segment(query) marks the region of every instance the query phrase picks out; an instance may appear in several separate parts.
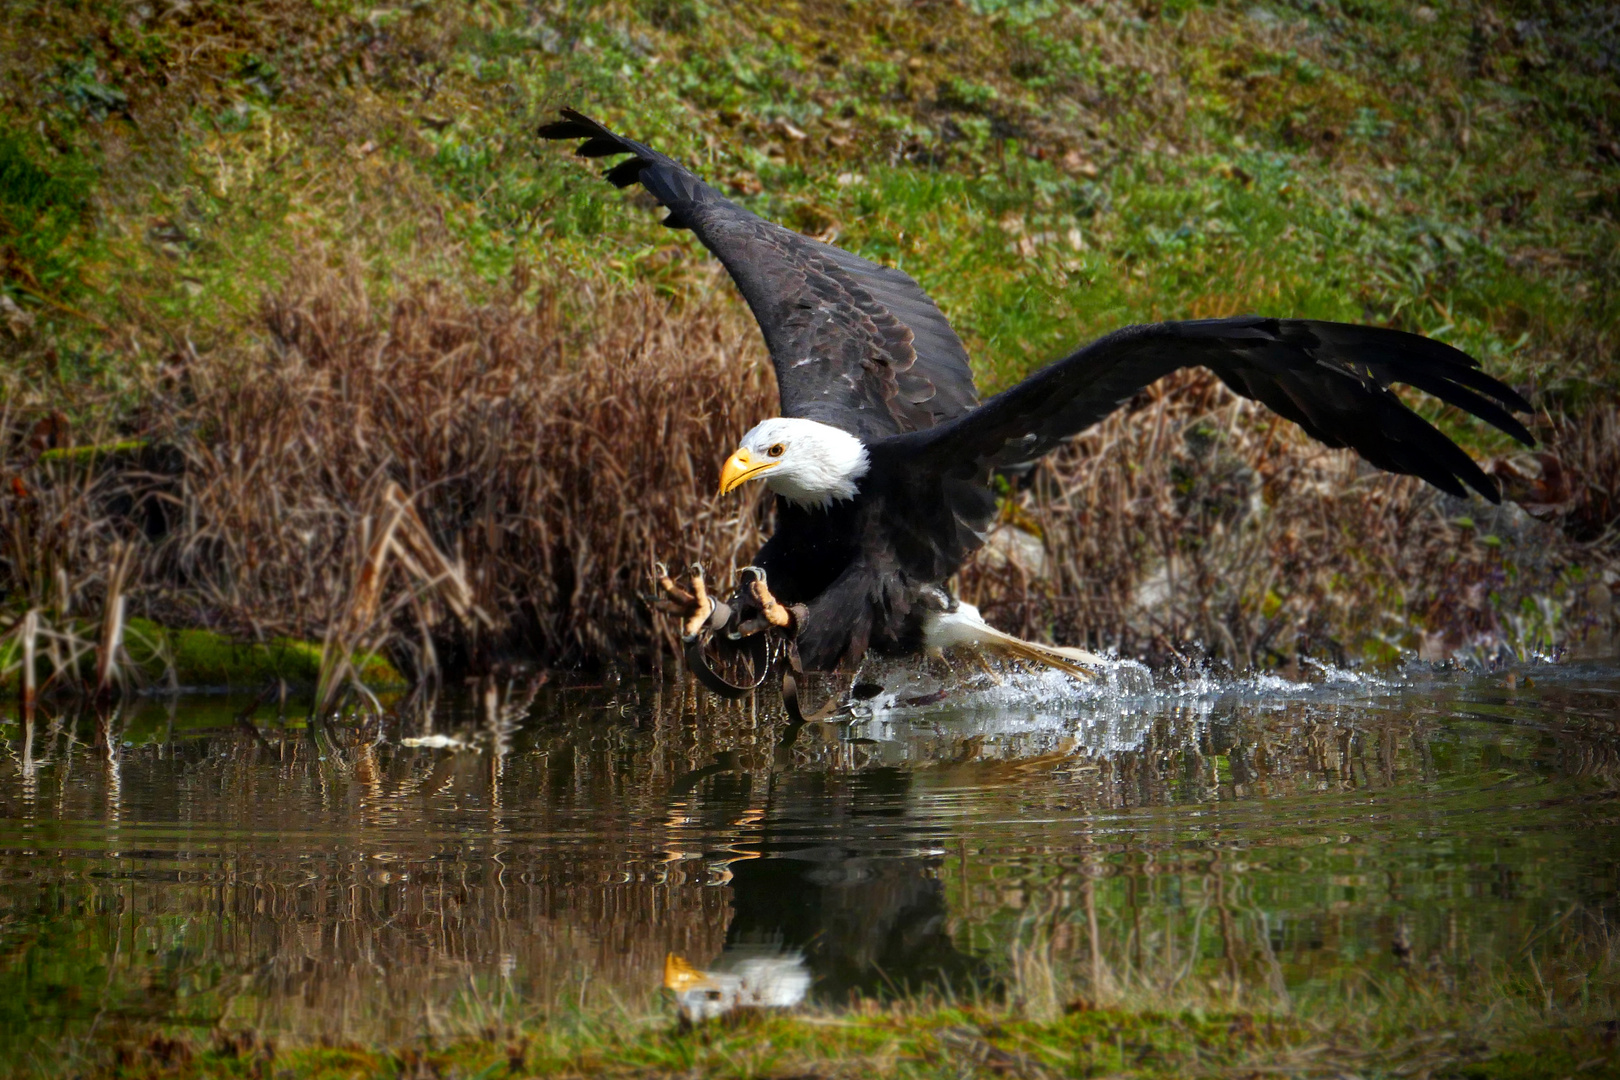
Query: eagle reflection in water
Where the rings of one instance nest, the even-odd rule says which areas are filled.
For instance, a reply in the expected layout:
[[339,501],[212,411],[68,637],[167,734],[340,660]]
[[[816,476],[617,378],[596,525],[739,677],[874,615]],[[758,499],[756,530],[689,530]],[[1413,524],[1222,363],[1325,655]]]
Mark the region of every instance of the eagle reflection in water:
[[[790,1006],[810,995],[823,1002],[986,986],[991,974],[982,960],[958,948],[951,935],[941,854],[927,851],[920,835],[912,840],[915,856],[895,853],[905,841],[901,824],[912,781],[907,770],[883,768],[840,779],[808,773],[778,774],[769,809],[757,833],[737,845],[751,855],[728,864],[732,912],[723,953],[700,970],[680,957],[669,957],[663,977],[687,1020],[711,1019],[736,1007]],[[748,776],[725,772],[707,779],[698,815],[717,826],[751,805]],[[882,835],[880,852],[871,838]]]

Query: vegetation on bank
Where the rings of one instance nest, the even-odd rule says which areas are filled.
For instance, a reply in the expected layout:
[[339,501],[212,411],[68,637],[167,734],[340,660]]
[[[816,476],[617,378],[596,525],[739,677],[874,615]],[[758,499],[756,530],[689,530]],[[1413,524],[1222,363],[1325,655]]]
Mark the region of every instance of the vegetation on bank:
[[[938,1001],[863,1005],[848,1009],[738,1014],[693,1027],[662,1011],[646,1015],[575,1012],[530,1023],[486,1025],[481,1033],[422,1038],[394,1047],[279,1042],[250,1029],[219,1030],[205,1036],[178,1030],[150,1032],[71,1063],[73,1074],[88,1078],[203,1080],[272,1076],[285,1080],[512,1077],[777,1078],[1010,1076],[1032,1078],[1094,1076],[1177,1078],[1268,1075],[1392,1077],[1418,1075],[1459,1080],[1553,1080],[1569,1076],[1620,1077],[1612,1022],[1579,1009],[1556,1022],[1524,1023],[1525,1002],[1447,1002],[1418,976],[1410,986],[1370,987],[1364,1004],[1280,1011],[1216,1004],[1187,1008],[1110,1007],[1075,998],[1056,1014],[1035,1020],[1019,1009]],[[59,1076],[55,1067],[36,1068],[32,1075]]]
[[[488,667],[504,656],[657,662],[666,634],[640,600],[653,559],[737,565],[759,540],[763,508],[713,502],[714,472],[737,434],[774,407],[756,330],[711,259],[532,131],[560,105],[578,106],[687,160],[758,212],[911,272],[962,330],[987,390],[1125,321],[1252,311],[1383,322],[1456,342],[1535,400],[1546,457],[1497,463],[1519,505],[1502,515],[1354,468],[1195,376],[1158,387],[1056,461],[1031,491],[1008,497],[1007,521],[1023,530],[964,576],[963,589],[1006,626],[1162,659],[1208,654],[1241,665],[1469,653],[1482,657],[1557,652],[1612,624],[1620,479],[1616,346],[1620,129],[1613,22],[1585,3],[1494,5],[972,2],[754,5],[677,0],[570,5],[145,4],[16,2],[0,33],[7,64],[0,108],[0,517],[0,634],[20,634],[27,610],[61,633],[77,612],[106,610],[115,567],[128,557],[130,613],[255,640],[339,637],[389,647],[406,675]],[[395,484],[423,526],[404,556],[370,562]],[[1446,415],[1439,421],[1481,458],[1512,452],[1489,431]],[[448,569],[463,575],[466,596],[443,593]]]
[[[213,630],[198,629],[170,629],[139,617],[128,620],[122,639],[121,658],[128,663],[124,676],[132,689],[159,687],[255,690],[281,681],[305,689],[319,682],[322,660],[322,644],[281,637],[264,643],[244,642]],[[357,674],[369,687],[396,688],[404,681],[383,656],[368,654],[357,659]],[[0,671],[8,673],[0,688],[15,693],[20,679],[20,642],[15,636],[0,645]],[[90,679],[93,655],[88,649],[79,658],[72,679]],[[94,640],[93,628],[84,626],[74,636],[81,641]],[[66,679],[69,663],[61,663]]]

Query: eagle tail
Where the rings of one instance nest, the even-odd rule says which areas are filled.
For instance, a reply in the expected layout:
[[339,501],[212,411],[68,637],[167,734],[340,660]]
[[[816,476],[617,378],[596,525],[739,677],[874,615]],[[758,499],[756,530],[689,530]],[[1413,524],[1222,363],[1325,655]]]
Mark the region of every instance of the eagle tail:
[[975,606],[960,602],[955,611],[930,614],[924,624],[924,646],[930,649],[942,650],[956,646],[967,646],[1058,669],[1078,679],[1095,681],[1099,676],[1096,669],[1103,664],[1102,658],[1084,650],[1027,641],[994,628],[984,621]]

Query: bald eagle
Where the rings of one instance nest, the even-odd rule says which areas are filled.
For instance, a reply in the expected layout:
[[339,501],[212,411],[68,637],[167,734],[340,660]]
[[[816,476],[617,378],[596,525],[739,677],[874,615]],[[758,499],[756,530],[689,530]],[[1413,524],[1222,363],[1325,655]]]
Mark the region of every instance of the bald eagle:
[[777,496],[775,531],[754,560],[765,576],[732,604],[791,630],[807,670],[853,667],[871,649],[888,655],[986,639],[1005,639],[947,592],[947,581],[983,542],[996,513],[993,474],[1032,462],[1108,415],[1143,388],[1182,367],[1208,367],[1236,394],[1259,401],[1328,447],[1349,447],[1381,470],[1418,476],[1449,494],[1466,498],[1468,487],[1496,503],[1498,485],[1457,445],[1406,407],[1389,386],[1401,382],[1475,415],[1528,445],[1534,440],[1512,412],[1531,409],[1521,395],[1483,372],[1473,357],[1440,342],[1388,328],[1258,316],[1161,322],[1118,329],[981,403],[963,344],[933,301],[911,277],[761,219],[727,199],[677,162],[571,109],[539,130],[545,139],[584,139],[576,153],[587,158],[629,155],[604,173],[620,189],[638,183],[667,210],[665,226],[690,230],[724,265],[758,321],[775,370],[783,414],[749,430],[721,470],[722,495],[758,478]]

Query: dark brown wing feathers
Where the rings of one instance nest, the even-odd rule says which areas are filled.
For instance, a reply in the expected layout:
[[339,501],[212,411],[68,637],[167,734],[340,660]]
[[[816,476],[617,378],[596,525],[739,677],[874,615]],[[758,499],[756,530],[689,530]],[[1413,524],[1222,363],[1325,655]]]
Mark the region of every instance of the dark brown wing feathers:
[[926,459],[931,467],[962,477],[1033,459],[1106,416],[1137,391],[1174,370],[1195,365],[1210,368],[1235,392],[1264,404],[1328,446],[1353,448],[1371,464],[1392,472],[1419,476],[1452,495],[1467,496],[1465,484],[1494,502],[1500,498],[1496,482],[1446,436],[1409,409],[1389,387],[1402,382],[1470,412],[1522,442],[1533,445],[1529,431],[1511,414],[1531,409],[1519,393],[1480,371],[1473,357],[1440,342],[1392,329],[1315,321],[1242,317],[1129,327],[1106,336],[992,398],[970,414],[917,435],[890,440],[880,453],[908,460]]
[[978,402],[965,348],[935,304],[910,277],[770,223],[726,199],[673,160],[574,111],[563,110],[564,119],[540,128],[543,139],[585,139],[576,152],[587,157],[632,155],[607,170],[605,178],[620,188],[639,182],[667,208],[666,226],[689,229],[723,262],[759,322],[776,371],[784,415],[817,419],[870,439],[927,428],[972,408]]

